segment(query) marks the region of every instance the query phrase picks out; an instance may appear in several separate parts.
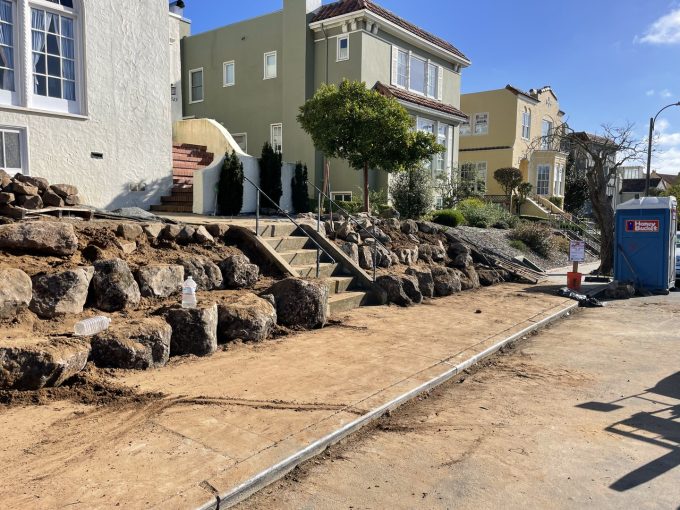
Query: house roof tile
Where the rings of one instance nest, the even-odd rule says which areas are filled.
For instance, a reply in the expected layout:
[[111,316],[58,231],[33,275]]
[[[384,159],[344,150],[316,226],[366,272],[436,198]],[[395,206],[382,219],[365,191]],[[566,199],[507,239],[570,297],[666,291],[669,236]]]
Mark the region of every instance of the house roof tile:
[[455,116],[464,121],[470,118],[460,110],[452,106],[433,99],[422,96],[397,87],[392,86],[377,82],[374,88],[384,95],[395,98],[402,101],[441,112],[450,115]]
[[336,2],[322,6],[315,14],[311,21],[312,23],[333,18],[361,10],[366,10],[433,44],[469,62],[469,60],[463,53],[450,43],[424,30],[369,0],[341,0]]

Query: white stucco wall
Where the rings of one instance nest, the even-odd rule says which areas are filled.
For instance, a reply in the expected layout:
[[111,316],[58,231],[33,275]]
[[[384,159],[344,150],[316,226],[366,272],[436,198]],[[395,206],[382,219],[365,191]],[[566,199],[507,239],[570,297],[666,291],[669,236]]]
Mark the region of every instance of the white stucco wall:
[[[87,105],[82,118],[0,107],[0,125],[9,125],[26,129],[28,141],[28,174],[45,178],[52,183],[68,183],[78,186],[84,203],[110,209],[132,205],[146,207],[160,202],[160,197],[171,185],[171,120],[168,0],[84,0],[85,9],[83,17]],[[145,191],[131,191],[130,187],[141,183],[146,185]],[[91,152],[103,153],[103,160],[92,159]],[[30,67],[30,57],[22,64]]]

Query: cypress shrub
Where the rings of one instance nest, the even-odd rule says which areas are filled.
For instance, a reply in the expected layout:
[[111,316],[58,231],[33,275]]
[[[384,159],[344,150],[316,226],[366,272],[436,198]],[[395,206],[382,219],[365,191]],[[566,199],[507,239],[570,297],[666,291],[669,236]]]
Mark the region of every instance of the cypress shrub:
[[259,160],[260,176],[260,187],[264,193],[270,197],[274,202],[273,204],[263,196],[260,205],[261,210],[266,209],[275,208],[279,206],[280,200],[283,193],[281,178],[282,163],[282,157],[281,153],[275,151],[269,142],[266,142],[263,147],[261,157]]
[[302,164],[301,162],[297,162],[295,168],[294,175],[291,181],[292,197],[293,207],[296,214],[305,213],[310,211],[310,202],[308,192],[308,171],[307,166]]
[[243,206],[243,194],[244,172],[243,165],[235,152],[226,155],[222,167],[218,187],[217,199],[218,209],[221,215],[230,216],[234,216],[239,214]]

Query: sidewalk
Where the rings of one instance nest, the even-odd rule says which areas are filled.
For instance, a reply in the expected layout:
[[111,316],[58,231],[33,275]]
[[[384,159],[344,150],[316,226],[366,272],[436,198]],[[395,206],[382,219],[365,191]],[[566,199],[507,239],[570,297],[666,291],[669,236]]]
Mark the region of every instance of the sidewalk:
[[[140,392],[161,392],[163,397],[98,407],[61,401],[33,407],[0,409],[0,423],[5,437],[0,450],[0,464],[6,467],[0,475],[0,498],[4,508],[56,508],[82,509],[103,508],[194,508],[215,500],[211,490],[223,495],[234,491],[234,500],[259,486],[292,467],[285,459],[302,459],[322,449],[326,439],[336,440],[399,398],[413,394],[455,374],[457,370],[514,335],[523,336],[540,322],[572,309],[576,303],[523,285],[506,284],[452,296],[408,309],[392,307],[360,308],[347,313],[339,325],[253,346],[234,346],[207,359],[181,359],[158,371],[122,373],[117,381]],[[242,486],[261,474],[253,486]]]

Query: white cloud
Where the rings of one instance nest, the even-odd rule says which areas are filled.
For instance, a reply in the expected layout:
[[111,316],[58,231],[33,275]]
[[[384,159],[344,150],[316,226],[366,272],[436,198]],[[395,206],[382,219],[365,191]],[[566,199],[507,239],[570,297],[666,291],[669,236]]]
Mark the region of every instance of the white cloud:
[[659,95],[663,98],[669,98],[673,97],[673,93],[667,89],[665,89],[661,91],[660,90]]
[[651,44],[667,45],[674,44],[680,44],[680,8],[678,8],[656,20],[648,29],[642,37],[636,37],[634,42],[639,42]]
[[655,92],[654,88],[646,91],[646,96],[654,96]]
[[663,118],[656,122],[655,129],[659,134],[655,141],[656,152],[653,157],[653,168],[659,172],[676,175],[680,172],[680,132],[674,132],[670,131],[671,125],[669,121]]
[[670,125],[669,121],[664,118],[663,118],[656,120],[655,126],[655,130],[656,130],[660,132],[666,132],[670,127]]

